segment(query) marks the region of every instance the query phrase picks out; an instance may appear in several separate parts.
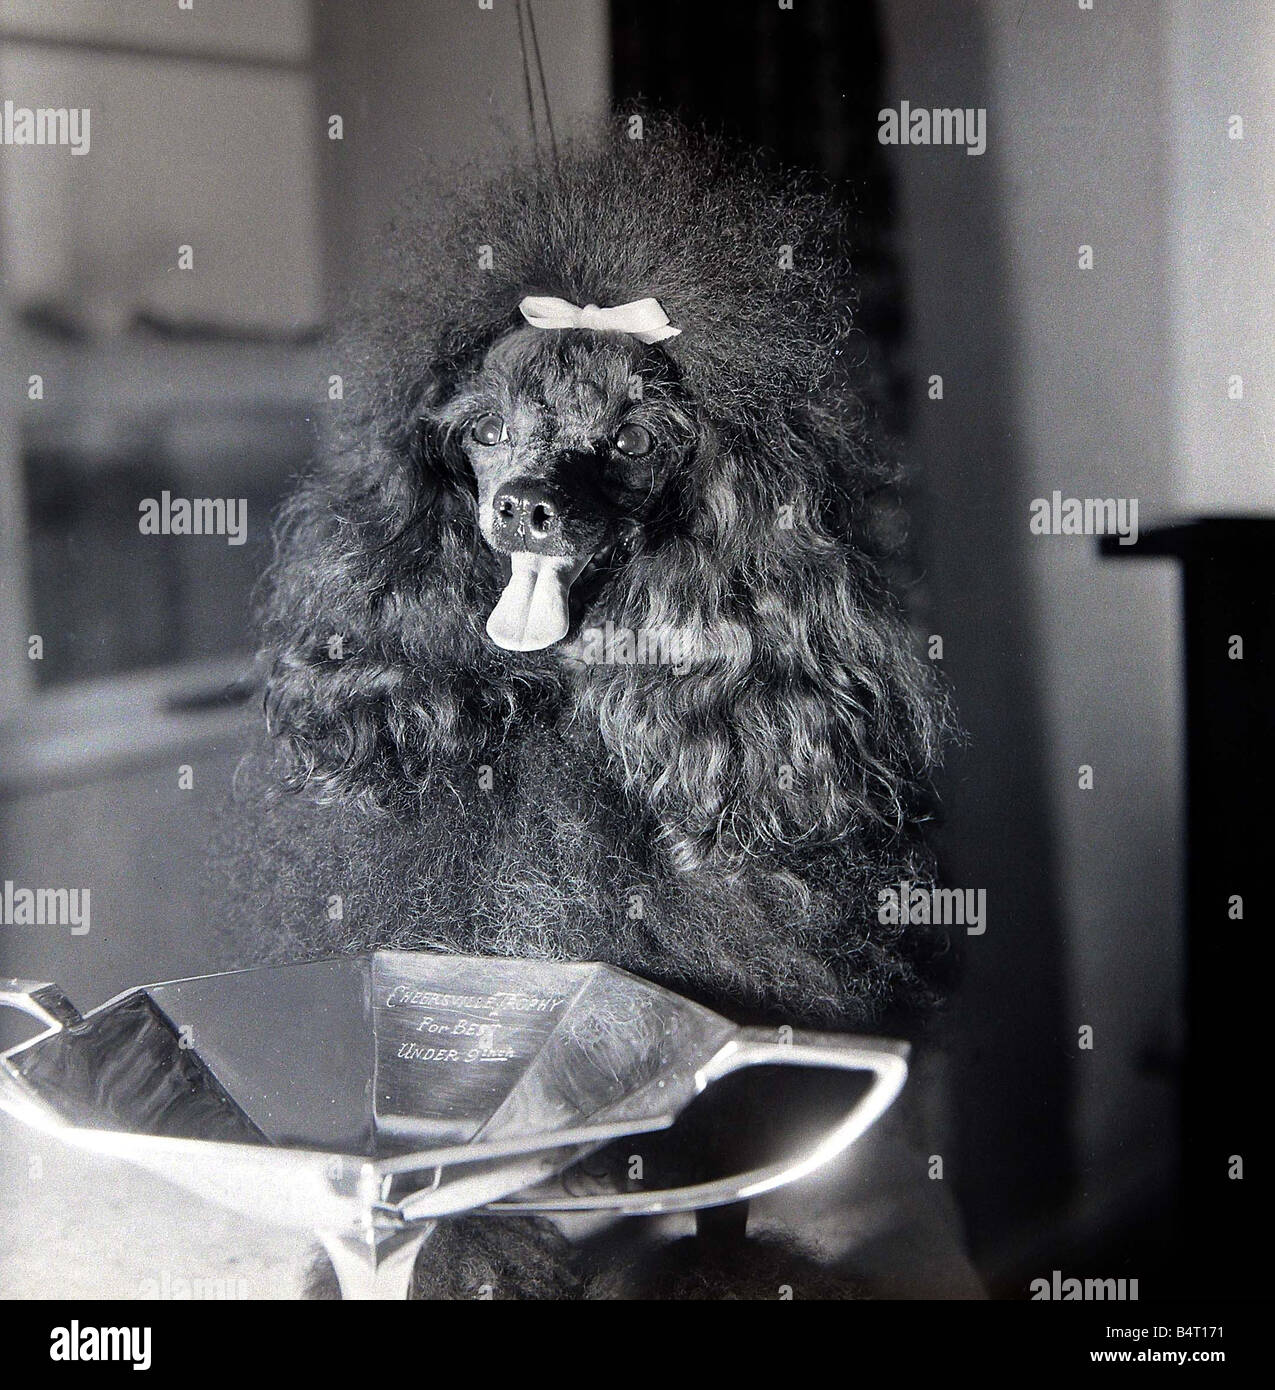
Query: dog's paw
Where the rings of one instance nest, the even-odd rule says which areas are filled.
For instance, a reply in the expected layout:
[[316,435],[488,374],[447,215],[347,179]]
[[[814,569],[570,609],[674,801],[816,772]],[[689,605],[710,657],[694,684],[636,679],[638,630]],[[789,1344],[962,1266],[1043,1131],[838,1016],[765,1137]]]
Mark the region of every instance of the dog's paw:
[[415,1267],[410,1297],[414,1299],[543,1300],[572,1299],[582,1296],[582,1283],[574,1270],[571,1246],[551,1223],[528,1217],[470,1217],[441,1222],[424,1244]]
[[302,1296],[305,1300],[324,1301],[340,1300],[342,1296],[338,1279],[334,1266],[326,1253],[321,1248],[316,1250],[312,1256],[304,1279]]

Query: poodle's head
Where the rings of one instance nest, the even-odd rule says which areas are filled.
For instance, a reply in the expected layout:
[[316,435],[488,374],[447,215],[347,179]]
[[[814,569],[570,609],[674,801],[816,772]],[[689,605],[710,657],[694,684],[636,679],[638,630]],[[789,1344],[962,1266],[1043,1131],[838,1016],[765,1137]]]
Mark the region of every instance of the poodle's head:
[[497,339],[478,369],[431,417],[464,460],[462,471],[472,486],[477,530],[498,563],[504,587],[484,626],[491,643],[510,652],[544,650],[579,631],[582,614],[606,607],[605,594],[612,577],[628,556],[650,542],[676,472],[692,465],[696,432],[693,407],[679,388],[671,362],[660,350],[622,331],[521,327]]
[[269,714],[292,759],[294,783],[408,814],[431,778],[497,763],[506,740],[547,728],[596,743],[598,769],[626,788],[682,868],[768,856],[789,863],[802,847],[898,830],[936,749],[942,721],[930,682],[860,540],[871,494],[888,477],[846,376],[855,356],[851,285],[835,200],[806,180],[773,176],[764,165],[664,123],[648,121],[638,140],[630,123],[600,142],[566,152],[557,167],[462,179],[393,231],[383,268],[383,289],[342,360],[344,406],[331,459],[289,505],[271,594]]

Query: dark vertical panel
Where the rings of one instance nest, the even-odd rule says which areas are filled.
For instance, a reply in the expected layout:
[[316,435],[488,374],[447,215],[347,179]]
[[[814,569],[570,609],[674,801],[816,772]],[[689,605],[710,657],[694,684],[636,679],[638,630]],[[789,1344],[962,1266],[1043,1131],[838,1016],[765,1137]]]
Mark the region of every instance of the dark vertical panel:
[[[1182,1245],[1176,1285],[1200,1297],[1270,1298],[1273,1285],[1265,1243],[1256,1236],[1271,1229],[1272,1199],[1266,1164],[1269,1084],[1266,1056],[1245,1043],[1245,1027],[1265,1014],[1272,919],[1267,863],[1275,817],[1270,808],[1270,788],[1275,782],[1275,597],[1270,580],[1271,555],[1275,552],[1275,519],[1219,518],[1143,533],[1132,549],[1104,541],[1103,552],[1114,559],[1175,556],[1182,567],[1187,728],[1187,924],[1186,1047],[1182,1081]],[[1242,918],[1231,915],[1235,898],[1242,903]],[[1231,1169],[1236,1158],[1243,1162],[1242,1177]],[[1242,642],[1242,656],[1231,650],[1236,637]]]
[[901,299],[891,237],[892,213],[890,182],[876,137],[882,63],[875,5],[856,0],[799,0],[792,10],[781,10],[775,0],[612,0],[614,98],[618,110],[637,102],[678,112],[687,119],[767,151],[785,165],[811,169],[844,181],[851,206],[861,298],[859,322],[871,352],[862,389],[890,429],[899,429],[906,392],[900,352],[902,334]]

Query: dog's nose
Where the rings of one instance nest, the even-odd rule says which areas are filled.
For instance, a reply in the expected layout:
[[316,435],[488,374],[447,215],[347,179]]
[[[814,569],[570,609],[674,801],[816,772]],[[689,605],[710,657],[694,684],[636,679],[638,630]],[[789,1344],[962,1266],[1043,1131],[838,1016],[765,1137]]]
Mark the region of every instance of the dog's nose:
[[548,485],[526,479],[516,479],[500,489],[493,499],[494,524],[497,537],[512,549],[540,552],[552,551],[558,545],[562,528],[562,501]]

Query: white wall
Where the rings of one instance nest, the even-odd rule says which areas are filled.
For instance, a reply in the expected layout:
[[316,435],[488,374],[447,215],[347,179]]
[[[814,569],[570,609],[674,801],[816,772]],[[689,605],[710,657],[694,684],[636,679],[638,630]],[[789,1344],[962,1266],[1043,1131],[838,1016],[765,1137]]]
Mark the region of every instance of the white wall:
[[[1168,45],[1167,86],[1170,143],[1173,354],[1178,505],[1185,513],[1275,510],[1275,157],[1275,7],[1266,0],[1172,0],[1163,6]],[[1228,398],[1228,377],[1243,377],[1243,400]],[[1228,138],[1233,116],[1242,117],[1243,140]]]
[[[1033,6],[1021,25],[1022,6],[1008,1],[987,7],[1000,134],[992,153],[1004,182],[1003,218],[1018,355],[1016,408],[1024,452],[1019,504],[1060,487],[1065,495],[1139,498],[1141,525],[1174,515],[1181,464],[1174,447],[1179,410],[1171,361],[1177,320],[1171,295],[1172,214],[1167,187],[1172,126],[1165,77],[1165,14],[1156,0],[1126,0],[1085,13],[1076,5]],[[1142,1071],[1145,1055],[1175,1044],[1183,909],[1181,850],[1181,666],[1177,570],[1170,562],[1102,561],[1087,537],[1030,537],[1025,541],[1039,621],[1047,793],[1053,804],[1071,983],[1072,1028],[1092,1024],[1096,1048],[1074,1062],[1078,1104],[1075,1134],[1080,1158],[1115,1166],[1134,1187],[1169,1156],[1147,1140],[1162,1129],[1167,1093]],[[1078,790],[1077,767],[1094,767],[1094,791]],[[1094,246],[1094,270],[1078,270],[1079,245]]]
[[[524,78],[514,0],[492,0],[492,9],[481,9],[477,0],[430,0],[426,18],[417,0],[373,0],[354,6],[339,0],[315,0],[322,111],[343,113],[347,137],[322,151],[329,195],[330,279],[337,288],[377,273],[365,253],[397,202],[425,173],[457,163],[530,149]],[[537,0],[534,12],[555,127],[559,136],[592,123],[608,109],[610,76],[608,0]]]

